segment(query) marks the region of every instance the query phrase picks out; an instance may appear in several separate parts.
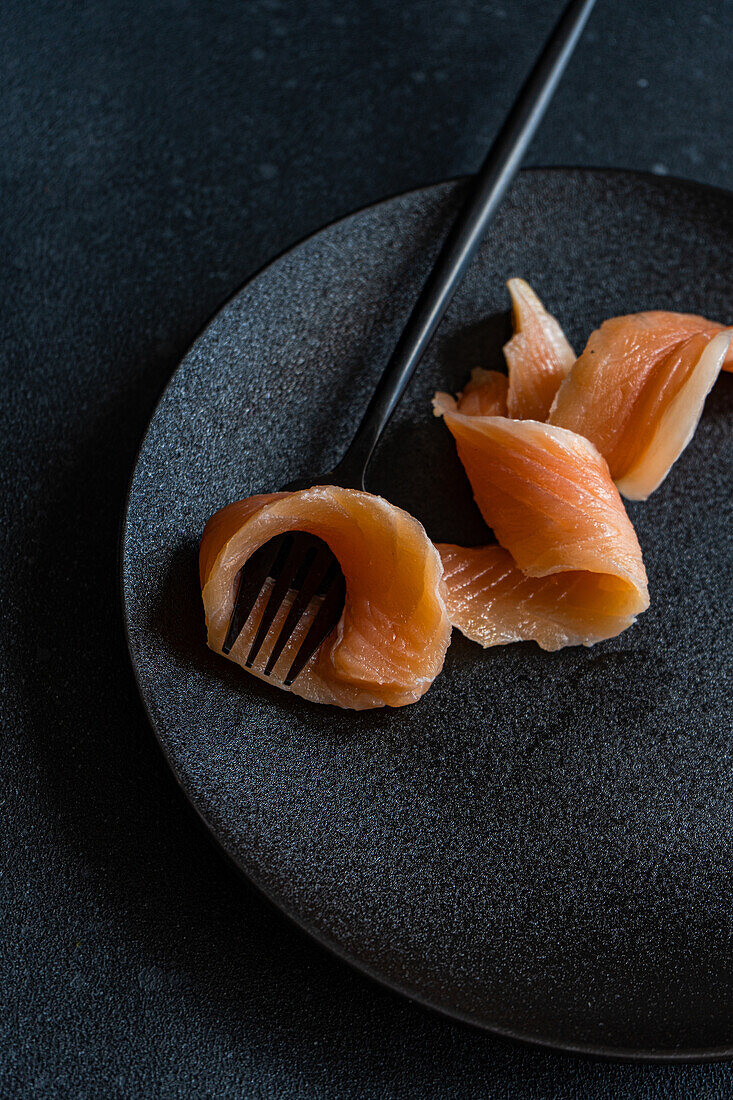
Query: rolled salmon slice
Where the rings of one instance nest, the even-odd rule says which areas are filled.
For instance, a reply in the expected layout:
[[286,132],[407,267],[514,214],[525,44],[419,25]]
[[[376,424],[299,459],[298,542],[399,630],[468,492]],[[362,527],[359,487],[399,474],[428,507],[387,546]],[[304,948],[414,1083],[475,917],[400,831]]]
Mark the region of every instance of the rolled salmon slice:
[[620,491],[629,499],[645,500],[660,484],[691,439],[701,415],[705,399],[722,369],[733,369],[732,330],[698,316],[655,311],[612,318],[591,334],[585,349],[558,390],[549,415],[549,423],[575,431],[592,441],[606,460]]
[[496,371],[475,368],[469,382],[456,399],[447,394],[437,393],[433,402],[435,414],[441,416],[443,404],[467,415],[500,416],[545,421],[558,389],[575,363],[575,354],[556,319],[549,314],[534,291],[524,279],[514,278],[506,283],[512,298],[514,334],[503,349],[509,376]]
[[498,416],[471,416],[446,406],[444,394],[436,407],[452,433],[479,508],[501,545],[471,549],[443,543],[438,546],[444,566],[445,603],[452,623],[468,637],[486,646],[533,639],[544,649],[555,650],[568,645],[589,645],[622,632],[649,606],[646,574],[638,541],[606,463],[592,443],[571,431],[531,420],[520,421]]
[[[333,634],[320,647],[288,690],[308,700],[356,709],[407,705],[422,697],[441,669],[452,631],[441,593],[441,559],[419,521],[378,496],[336,487],[320,486],[305,491],[254,496],[225,507],[209,519],[202,538],[199,564],[209,648],[221,654],[232,612],[239,570],[257,549],[272,538],[287,531],[306,531],[321,538],[333,551],[347,580],[345,609]],[[267,599],[264,594],[227,657],[243,667]],[[285,648],[269,680],[279,686],[310,624],[307,618]],[[279,628],[288,612],[286,603],[254,665],[246,670],[261,678]]]
[[508,369],[508,416],[518,419],[546,420],[556,392],[575,362],[576,356],[557,320],[547,312],[537,295],[524,279],[514,278],[506,283],[512,299],[514,334],[503,350]]

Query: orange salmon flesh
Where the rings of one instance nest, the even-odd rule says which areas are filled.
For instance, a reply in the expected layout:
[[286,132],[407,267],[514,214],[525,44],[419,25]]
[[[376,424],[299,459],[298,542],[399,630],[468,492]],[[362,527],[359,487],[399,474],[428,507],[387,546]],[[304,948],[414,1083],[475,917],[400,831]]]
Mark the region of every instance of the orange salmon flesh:
[[[620,495],[642,501],[659,486],[694,434],[707,395],[722,370],[733,370],[732,329],[695,315],[655,311],[615,317],[594,331],[577,359],[560,326],[526,282],[515,278],[508,282],[515,332],[504,348],[508,374],[476,368],[461,394],[436,393],[432,409],[451,432],[478,506],[496,541],[480,547],[434,546],[420,523],[406,512],[373,494],[329,486],[249,497],[220,509],[206,524],[200,547],[200,576],[209,648],[221,654],[233,608],[238,574],[252,554],[269,539],[288,531],[306,531],[325,540],[339,561],[346,581],[346,603],[339,623],[288,690],[308,700],[353,709],[408,705],[420,699],[441,671],[453,626],[484,647],[531,640],[546,650],[596,643],[625,631],[650,604],[641,549]],[[269,581],[227,658],[243,667],[269,595]],[[282,680],[318,608],[314,605],[304,616],[268,678],[282,688]],[[250,672],[260,678],[294,595],[289,593]]]

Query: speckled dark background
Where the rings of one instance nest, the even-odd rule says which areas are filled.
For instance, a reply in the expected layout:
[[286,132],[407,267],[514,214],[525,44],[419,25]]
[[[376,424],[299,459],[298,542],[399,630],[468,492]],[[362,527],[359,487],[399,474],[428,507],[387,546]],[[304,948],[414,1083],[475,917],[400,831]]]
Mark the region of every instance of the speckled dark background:
[[[301,1097],[727,1097],[733,1087],[732,1067],[638,1067],[607,1065],[530,1051],[445,1022],[371,984],[320,950],[244,886],[219,859],[173,783],[149,731],[126,660],[117,601],[116,542],[122,499],[139,437],[163,384],[213,309],[274,252],[335,216],[395,191],[467,171],[476,163],[553,17],[556,5],[542,2],[330,4],[229,3],[15,3],[7,0],[0,12],[2,167],[2,519],[3,523],[2,794],[2,1096],[15,1097],[206,1096]],[[686,0],[638,3],[602,1],[529,159],[536,163],[600,163],[645,168],[727,185],[730,173],[729,96],[725,87],[733,13],[729,3]]]

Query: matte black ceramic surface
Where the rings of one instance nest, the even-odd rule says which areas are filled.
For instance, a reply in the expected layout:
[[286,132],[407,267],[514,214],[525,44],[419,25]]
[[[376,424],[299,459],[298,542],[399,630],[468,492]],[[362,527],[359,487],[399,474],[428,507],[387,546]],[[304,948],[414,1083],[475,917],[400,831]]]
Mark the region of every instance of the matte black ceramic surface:
[[[308,704],[261,683],[206,650],[197,575],[197,544],[207,517],[225,503],[333,465],[353,430],[458,201],[461,184],[449,183],[391,199],[331,226],[274,262],[218,313],[176,372],[151,422],[133,478],[124,537],[124,593],[132,659],[155,730],[184,790],[230,856],[279,906],[337,952],[385,982],[441,1010],[505,1033],[564,1048],[653,1057],[717,1056],[733,1047],[733,746],[731,737],[733,377],[719,379],[691,446],[650,502],[629,506],[649,571],[652,606],[635,627],[611,642],[549,654],[528,643],[485,652],[456,635],[443,673],[419,705],[354,714]],[[553,170],[522,174],[390,425],[370,472],[370,489],[413,511],[436,540],[476,543],[487,537],[446,429],[430,415],[434,388],[458,389],[473,365],[498,366],[509,325],[506,278],[527,277],[579,349],[592,328],[607,316],[647,308],[672,308],[733,320],[733,204],[727,194],[680,182],[624,173]]]

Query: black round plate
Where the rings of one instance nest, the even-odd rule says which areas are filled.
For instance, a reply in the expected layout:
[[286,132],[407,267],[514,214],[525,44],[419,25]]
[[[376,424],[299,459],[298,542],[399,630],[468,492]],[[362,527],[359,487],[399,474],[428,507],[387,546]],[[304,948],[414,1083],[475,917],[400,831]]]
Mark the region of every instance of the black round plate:
[[[449,182],[390,199],[331,225],[273,262],[218,313],[177,370],[154,415],[133,475],[124,534],[124,601],[132,660],[153,727],[186,794],[233,861],[285,912],[340,955],[388,985],[449,1014],[510,1036],[565,1049],[637,1058],[709,1058],[733,1053],[733,740],[731,736],[733,377],[718,380],[692,444],[650,502],[629,506],[649,571],[652,607],[631,630],[611,642],[549,654],[528,643],[484,651],[456,635],[443,672],[421,703],[402,709],[355,713],[308,704],[260,682],[207,651],[197,575],[197,544],[207,517],[226,503],[332,467],[352,433],[462,195],[464,183]],[[684,182],[621,172],[538,169],[521,174],[390,426],[371,469],[369,488],[416,514],[434,539],[478,543],[487,537],[447,431],[430,413],[432,391],[459,388],[472,367],[499,365],[509,328],[507,277],[527,277],[579,349],[593,327],[612,314],[666,307],[733,321],[733,202],[727,194]]]

